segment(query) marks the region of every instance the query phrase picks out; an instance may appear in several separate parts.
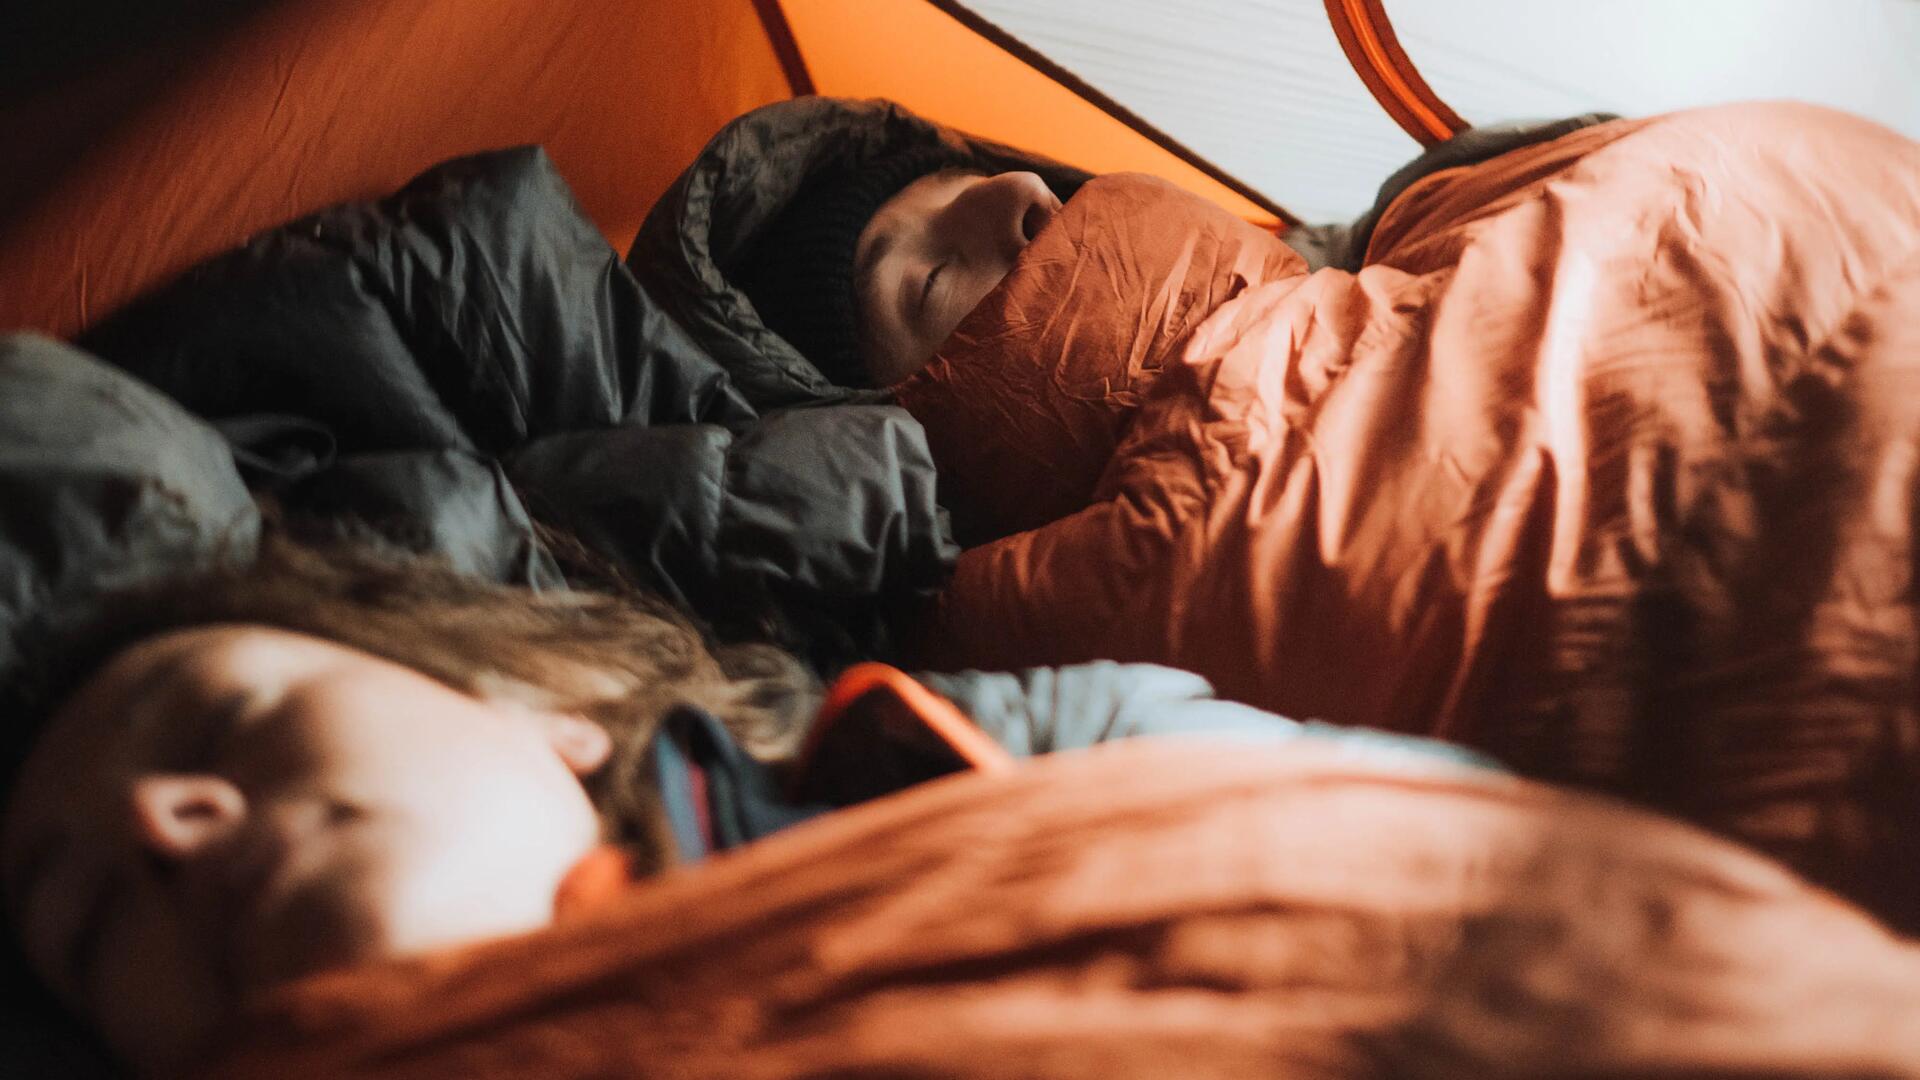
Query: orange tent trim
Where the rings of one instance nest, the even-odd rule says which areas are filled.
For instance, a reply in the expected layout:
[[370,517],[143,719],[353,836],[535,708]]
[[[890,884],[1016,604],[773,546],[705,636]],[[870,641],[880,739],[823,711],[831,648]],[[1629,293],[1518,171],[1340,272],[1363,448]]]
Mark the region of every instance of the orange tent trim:
[[1433,146],[1470,127],[1433,92],[1400,46],[1380,0],[1325,0],[1328,16],[1337,37],[1353,67],[1381,106],[1404,130],[1424,146]]

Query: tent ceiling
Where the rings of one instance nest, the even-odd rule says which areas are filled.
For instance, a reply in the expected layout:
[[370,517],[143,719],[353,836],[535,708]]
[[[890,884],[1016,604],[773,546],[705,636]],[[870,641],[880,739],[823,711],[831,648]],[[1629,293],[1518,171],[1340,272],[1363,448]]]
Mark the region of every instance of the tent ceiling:
[[[1433,89],[1471,121],[1484,122],[1515,115],[1555,115],[1595,108],[1641,116],[1696,105],[1757,98],[1794,98],[1827,104],[1878,120],[1915,138],[1920,136],[1920,4],[1914,0],[1731,0],[1608,0],[1602,3],[1541,3],[1537,0],[1474,0],[1445,4],[1387,0],[1386,6],[1401,43]],[[1470,13],[1470,26],[1496,29],[1466,31],[1461,13]]]
[[1251,220],[1270,224],[1278,217],[1240,195],[1062,83],[978,33],[937,5],[919,0],[777,0],[777,21],[791,33],[807,73],[805,85],[822,94],[893,99],[922,115],[957,128],[1048,154],[1096,172],[1137,171],[1159,174]]
[[[437,160],[486,147],[533,141],[546,146],[612,244],[625,245],[647,208],[711,134],[735,114],[794,92],[769,25],[791,17],[793,44],[823,93],[897,96],[918,112],[1101,170],[1154,171],[1253,220],[1272,220],[1233,178],[1313,220],[1348,220],[1416,145],[1371,98],[1334,38],[1326,0],[493,0],[175,0],[157,23],[148,0],[67,0],[61,5],[0,5],[0,144],[8,149],[0,185],[0,325],[71,334],[157,281],[263,228],[337,201],[389,190]],[[1637,114],[1723,98],[1798,96],[1866,114],[1920,138],[1920,98],[1909,58],[1920,55],[1920,0],[1338,0],[1348,10],[1385,5],[1399,40],[1439,95],[1474,122],[1606,108]],[[1043,67],[1111,102],[1106,109],[1017,57],[1039,53]],[[983,18],[1017,39],[1012,53],[974,31]],[[1195,167],[1180,146],[1218,168]]]
[[[1920,83],[1912,59],[1920,54],[1920,0],[1585,0],[1384,0],[1395,34],[1429,85],[1470,123],[1559,116],[1599,109],[1634,115],[1745,98],[1792,97],[1834,105],[1920,137]],[[1379,181],[1419,149],[1381,110],[1350,67],[1332,32],[1323,0],[965,0],[971,9],[1306,220],[1347,220],[1368,206]]]
[[1335,37],[1322,0],[1185,0],[1177,4],[1154,0],[970,0],[967,5],[1307,221],[1349,218],[1369,204],[1381,180],[1420,149],[1382,110],[1353,70]]

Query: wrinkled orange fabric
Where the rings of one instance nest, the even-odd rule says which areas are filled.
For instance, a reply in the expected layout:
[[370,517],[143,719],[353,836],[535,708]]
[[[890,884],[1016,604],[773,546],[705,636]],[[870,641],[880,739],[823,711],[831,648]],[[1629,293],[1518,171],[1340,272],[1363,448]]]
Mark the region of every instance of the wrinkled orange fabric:
[[[1155,245],[1094,234],[1091,251],[1045,232],[990,303],[1026,313],[1009,334],[962,333],[943,363],[901,388],[900,400],[927,425],[946,490],[1045,491],[1054,522],[969,549],[924,628],[921,661],[984,668],[1108,658],[1175,664],[1207,674],[1226,695],[1297,716],[1431,734],[1478,746],[1533,775],[1617,791],[1763,847],[1904,925],[1920,928],[1920,627],[1915,624],[1915,522],[1920,521],[1920,145],[1860,119],[1797,104],[1746,104],[1603,125],[1431,178],[1401,196],[1378,223],[1369,266],[1308,274],[1297,258],[1250,273],[1240,293],[1213,305],[1151,386],[1142,386],[1132,362],[1162,339],[1157,314],[1175,283],[1219,282],[1227,254],[1197,268]],[[1156,245],[1183,220],[1196,234],[1218,230],[1218,211],[1147,181],[1109,177],[1107,201],[1151,199]],[[1006,532],[1031,524],[992,500],[971,509]],[[1113,381],[1104,428],[1078,388]],[[1071,258],[1069,305],[1052,267]],[[1072,370],[1073,381],[1034,379],[1031,370]],[[1035,435],[1031,418],[1073,417]]]
[[644,885],[619,905],[540,933],[417,961],[313,977],[263,1004],[238,1041],[200,1075],[231,1078],[568,1078],[1023,1077],[1147,1080],[1266,1077],[1920,1076],[1920,1028],[1909,1021],[1920,983],[1920,947],[1894,939],[1863,914],[1754,855],[1691,828],[1605,801],[1475,770],[1386,771],[1325,748],[1143,740],[1037,760],[1009,773],[957,776],[826,817]]
[[965,463],[941,473],[942,499],[959,513],[959,531],[997,536],[1048,523],[1086,505],[1146,388],[1178,352],[1203,319],[1250,282],[1269,280],[1297,268],[1300,259],[1273,235],[1161,181],[1133,173],[1091,180],[1020,256],[1017,273],[975,307],[924,371],[897,392],[897,400],[923,422],[936,460]]

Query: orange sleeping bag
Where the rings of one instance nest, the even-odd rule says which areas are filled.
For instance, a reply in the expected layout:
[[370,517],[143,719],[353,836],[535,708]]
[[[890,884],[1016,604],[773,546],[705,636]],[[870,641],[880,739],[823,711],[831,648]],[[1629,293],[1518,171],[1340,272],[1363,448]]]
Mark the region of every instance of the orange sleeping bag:
[[1920,1032],[1909,1011],[1920,990],[1920,950],[1768,862],[1692,829],[1617,805],[1471,769],[1372,769],[1337,749],[1144,739],[1036,760],[1010,772],[953,777],[815,820],[711,861],[646,882],[614,906],[537,934],[422,960],[313,977],[266,1003],[206,1077],[425,1080],[482,1077],[598,1078],[1027,1077],[1145,1080],[1266,1077],[1920,1076]]
[[1102,658],[1157,661],[1202,672],[1225,694],[1283,713],[1439,736],[1484,749],[1529,774],[1624,793],[1775,853],[1909,928],[1920,927],[1920,619],[1913,575],[1920,539],[1920,146],[1874,124],[1809,106],[1744,105],[1604,124],[1419,182],[1387,209],[1363,271],[1313,273],[1276,241],[1147,178],[1108,177],[1087,186],[898,400],[924,423],[957,517],[985,542],[968,550],[919,637],[928,666],[990,668]]

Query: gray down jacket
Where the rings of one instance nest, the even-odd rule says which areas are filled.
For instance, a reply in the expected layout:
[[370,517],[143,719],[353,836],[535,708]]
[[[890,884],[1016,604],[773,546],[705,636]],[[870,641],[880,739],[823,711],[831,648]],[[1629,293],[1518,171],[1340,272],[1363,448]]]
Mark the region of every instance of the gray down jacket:
[[[824,670],[856,658],[887,656],[893,617],[941,581],[955,553],[936,495],[934,470],[917,423],[878,394],[834,387],[760,322],[724,271],[812,169],[936,141],[966,150],[986,168],[1036,168],[1065,195],[1086,177],[1071,168],[939,128],[886,103],[806,98],[751,112],[721,131],[653,211],[626,262],[606,244],[540,150],[524,148],[473,155],[432,169],[387,199],[339,206],[267,232],[150,294],[84,335],[76,344],[158,389],[221,433],[249,490],[271,497],[293,524],[364,528],[486,576],[538,585],[611,573],[679,600],[727,635],[773,633]],[[556,546],[546,525],[581,543]]]
[[352,522],[490,577],[547,586],[572,569],[531,522],[556,526],[583,542],[595,567],[671,596],[723,626],[779,619],[797,644],[838,656],[883,653],[881,610],[889,599],[937,584],[954,553],[934,496],[933,470],[918,425],[898,408],[825,396],[760,395],[670,318],[584,217],[542,151],[529,147],[462,158],[431,170],[388,199],[333,208],[260,236],[120,312],[77,343],[161,391],[221,433],[250,489],[272,496],[294,522]]

